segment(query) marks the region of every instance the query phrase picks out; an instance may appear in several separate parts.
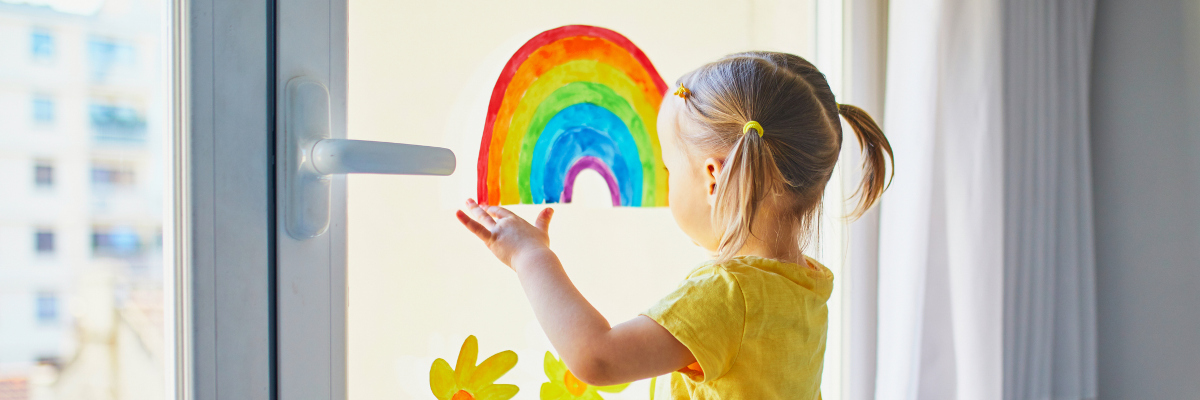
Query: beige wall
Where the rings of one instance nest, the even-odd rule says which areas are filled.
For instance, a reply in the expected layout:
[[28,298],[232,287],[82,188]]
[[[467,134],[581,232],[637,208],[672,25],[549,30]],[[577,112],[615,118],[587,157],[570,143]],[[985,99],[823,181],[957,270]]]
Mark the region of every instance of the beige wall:
[[[543,377],[541,358],[550,346],[535,321],[515,276],[454,220],[453,210],[475,190],[475,164],[488,98],[502,65],[524,41],[543,30],[574,23],[603,26],[624,34],[641,47],[669,83],[688,70],[730,52],[759,48],[810,55],[813,48],[812,3],[804,0],[789,5],[747,0],[739,1],[642,1],[570,2],[530,1],[480,2],[350,2],[349,137],[450,147],[458,156],[458,170],[451,178],[355,176],[349,180],[349,391],[352,399],[432,398],[428,384],[429,365],[439,357],[453,361],[464,338],[471,333],[479,337],[482,358],[508,348],[517,351],[521,362],[499,382],[518,384],[522,390],[517,399],[536,398]],[[553,244],[577,286],[613,324],[632,318],[670,290],[706,255],[677,229],[667,208],[610,208],[587,200],[607,197],[599,177],[580,181],[581,204],[558,205],[551,231]],[[625,392],[605,398],[647,398],[645,383],[637,383]],[[517,206],[513,211],[531,217],[540,206]]]

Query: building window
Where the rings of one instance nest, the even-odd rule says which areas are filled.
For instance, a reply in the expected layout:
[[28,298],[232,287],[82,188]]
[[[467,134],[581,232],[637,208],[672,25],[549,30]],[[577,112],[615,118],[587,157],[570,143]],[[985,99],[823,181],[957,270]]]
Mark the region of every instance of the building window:
[[38,254],[51,254],[55,252],[55,234],[52,230],[46,229],[38,229],[35,233],[35,249]]
[[31,35],[31,55],[36,59],[48,59],[53,57],[55,52],[55,44],[53,36],[49,32],[42,30],[34,30]]
[[135,180],[135,174],[133,166],[127,163],[102,161],[93,161],[91,169],[91,181],[94,186],[101,187],[133,187]]
[[141,248],[140,238],[136,231],[130,228],[94,227],[92,235],[92,250],[94,256],[103,257],[129,257],[137,254]]
[[54,165],[49,161],[42,160],[40,161],[36,161],[34,167],[34,178],[36,186],[44,188],[52,187],[54,184]]
[[50,292],[41,292],[37,294],[36,301],[36,317],[39,323],[52,323],[58,321],[59,301],[57,294]]
[[52,98],[46,97],[35,97],[32,102],[33,118],[34,122],[45,124],[54,122],[55,117],[55,104]]
[[141,142],[144,138],[146,123],[145,119],[135,108],[108,104],[90,104],[89,109],[89,114],[91,125],[97,140],[112,142]]
[[51,355],[44,355],[36,357],[36,364],[41,365],[51,366],[57,369],[62,367],[62,365],[60,357]]
[[135,62],[135,54],[133,46],[108,39],[92,38],[88,44],[88,50],[89,60],[91,64],[91,71],[92,79],[98,81],[102,81],[106,79],[118,68],[128,68],[133,66]]

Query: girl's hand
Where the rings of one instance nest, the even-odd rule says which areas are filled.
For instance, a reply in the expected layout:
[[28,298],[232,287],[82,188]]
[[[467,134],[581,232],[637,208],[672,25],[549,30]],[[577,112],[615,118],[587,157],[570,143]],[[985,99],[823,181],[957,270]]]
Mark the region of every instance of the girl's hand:
[[577,290],[566,274],[557,256],[549,250],[548,226],[553,212],[549,207],[541,211],[533,226],[503,207],[480,205],[468,198],[464,210],[457,211],[456,215],[460,222],[483,241],[497,258],[516,271],[536,316],[551,342],[575,377],[589,384],[602,386],[628,382],[660,375],[680,369],[696,361],[691,352],[668,331],[648,317],[639,316],[614,328]]
[[478,205],[473,199],[467,199],[465,208],[456,212],[457,219],[469,230],[482,240],[498,259],[513,269],[512,261],[523,254],[549,248],[548,226],[554,210],[549,207],[540,212],[533,226],[507,209],[497,206]]

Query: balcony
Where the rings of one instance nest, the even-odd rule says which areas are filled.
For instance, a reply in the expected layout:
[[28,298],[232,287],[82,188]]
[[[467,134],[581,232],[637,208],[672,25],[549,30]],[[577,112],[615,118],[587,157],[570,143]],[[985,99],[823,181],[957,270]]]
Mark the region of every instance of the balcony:
[[135,108],[122,106],[99,104],[91,104],[89,108],[89,115],[93,138],[94,142],[106,144],[143,144],[146,139],[146,120]]

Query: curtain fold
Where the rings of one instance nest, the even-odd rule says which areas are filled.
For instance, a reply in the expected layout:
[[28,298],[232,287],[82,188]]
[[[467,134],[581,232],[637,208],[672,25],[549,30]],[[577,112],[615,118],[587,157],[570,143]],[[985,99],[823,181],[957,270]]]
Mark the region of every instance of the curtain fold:
[[1058,2],[1008,2],[1004,3],[1005,131],[1005,193],[1004,390],[1005,399],[1094,399],[1097,395],[1095,269],[1089,151],[1088,91],[1095,0],[1071,0]]
[[909,0],[890,3],[884,129],[895,149],[895,179],[882,201],[879,236],[877,357],[875,399],[1000,399],[1001,388],[1003,212],[1002,156],[1001,37],[998,0]]
[[[848,259],[845,264],[847,274],[841,281],[843,285],[849,284],[848,296],[849,300],[845,308],[849,313],[846,389],[844,395],[846,400],[871,400],[875,395],[876,339],[878,315],[878,279],[879,207],[874,207],[849,225]],[[846,46],[846,77],[844,83],[843,101],[860,107],[872,115],[878,124],[885,122],[884,107],[884,91],[886,68],[887,20],[888,0],[846,0],[845,5],[848,15],[844,42]],[[842,160],[843,197],[852,200],[862,176],[861,164],[863,160],[856,136],[847,133],[844,137]],[[849,132],[849,128],[844,126],[844,132]]]
[[[895,180],[882,200],[878,220],[867,219],[851,226],[851,274],[856,282],[877,278],[877,291],[851,294],[856,301],[875,300],[873,307],[854,305],[854,312],[867,312],[874,322],[856,316],[852,325],[852,382],[873,379],[874,386],[851,391],[853,399],[1095,399],[1097,391],[1095,269],[1089,151],[1088,92],[1095,0],[1067,0],[1059,2],[1002,2],[998,0],[898,0],[889,3],[884,129],[895,149]],[[855,290],[870,289],[860,282]]]

